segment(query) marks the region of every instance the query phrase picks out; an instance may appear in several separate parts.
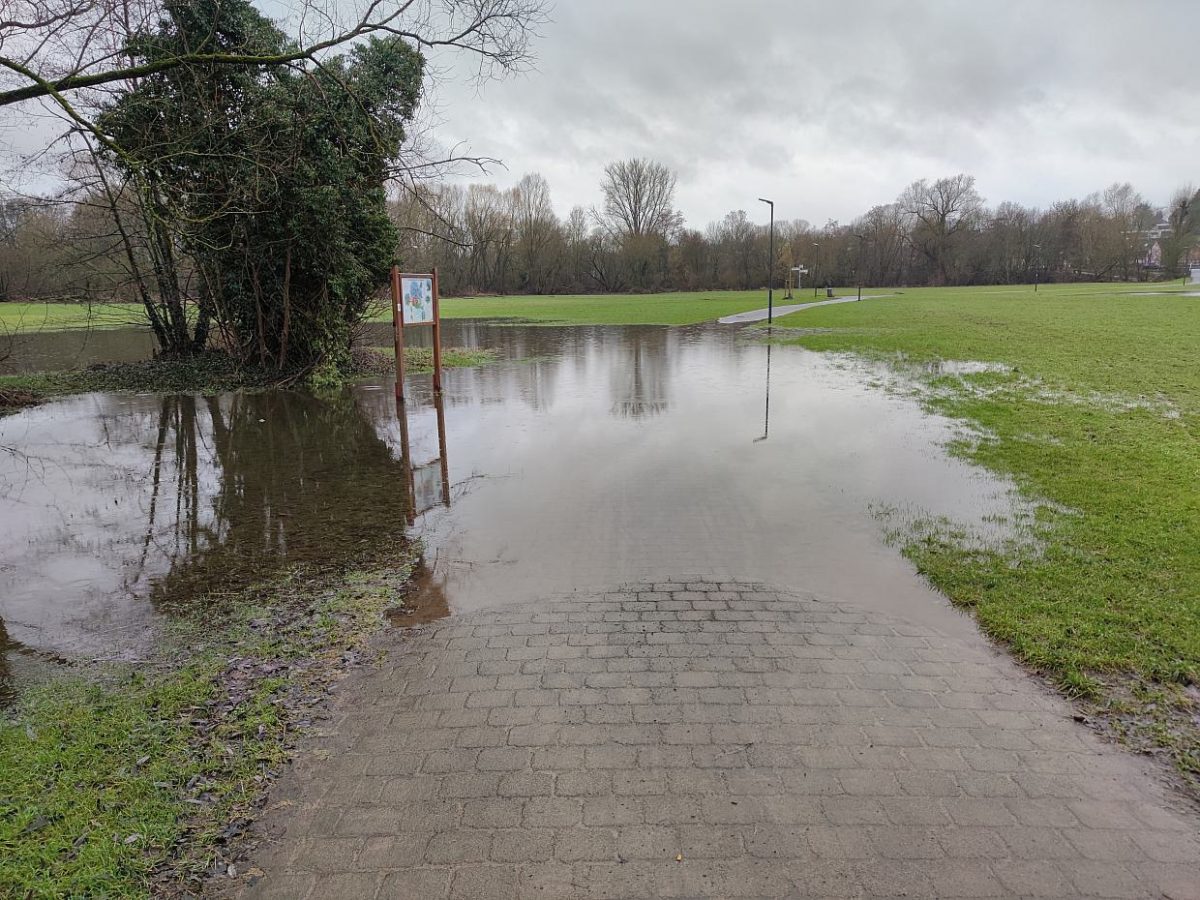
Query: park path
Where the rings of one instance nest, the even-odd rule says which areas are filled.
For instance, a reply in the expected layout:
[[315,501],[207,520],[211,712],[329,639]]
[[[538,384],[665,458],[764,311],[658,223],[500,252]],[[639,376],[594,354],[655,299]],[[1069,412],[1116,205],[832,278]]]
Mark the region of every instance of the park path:
[[275,793],[250,865],[266,873],[247,889],[251,898],[337,898],[962,897],[1200,897],[1198,818],[1159,779],[1154,763],[1119,750],[1073,720],[1071,706],[986,643],[855,607],[748,583],[717,583],[692,577],[463,615],[386,637],[384,665],[343,683],[323,735],[311,739]]
[[[849,296],[798,304],[783,305],[774,307],[773,313],[776,317],[807,309],[858,301],[858,296]],[[716,321],[720,324],[745,324],[767,320],[770,310],[763,308],[722,317]],[[873,299],[888,295],[863,295],[862,300]]]

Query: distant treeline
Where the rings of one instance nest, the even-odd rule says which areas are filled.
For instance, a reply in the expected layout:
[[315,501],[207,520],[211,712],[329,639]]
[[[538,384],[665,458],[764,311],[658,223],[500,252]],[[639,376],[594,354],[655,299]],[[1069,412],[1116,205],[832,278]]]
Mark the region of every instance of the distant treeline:
[[[402,236],[399,257],[406,268],[422,270],[437,265],[446,293],[557,293],[758,288],[767,282],[769,248],[765,209],[733,211],[702,230],[688,227],[674,206],[675,174],[653,161],[632,160],[609,165],[601,183],[602,206],[591,209],[576,207],[564,221],[554,214],[546,179],[531,173],[508,191],[489,185],[420,187],[392,205]],[[819,228],[803,220],[776,221],[775,283],[782,286],[794,266],[808,268],[802,284],[870,284],[881,285],[1002,284],[1050,281],[1142,280],[1178,276],[1189,262],[1200,264],[1200,191],[1181,189],[1168,209],[1153,208],[1128,184],[1117,184],[1080,200],[1064,200],[1042,211],[1007,202],[988,208],[969,175],[910,184],[892,203],[876,206],[846,226],[832,221]]]
[[[768,281],[768,228],[737,209],[702,230],[687,226],[675,205],[676,176],[666,166],[645,160],[627,160],[607,166],[601,184],[602,205],[591,209],[575,207],[565,220],[555,215],[546,179],[531,173],[508,191],[489,185],[409,185],[389,206],[401,234],[395,257],[409,271],[439,267],[444,294],[569,293],[758,288]],[[1184,187],[1166,209],[1152,206],[1128,184],[1117,184],[1079,200],[1060,201],[1043,210],[1006,202],[988,208],[967,174],[910,184],[892,203],[876,206],[846,226],[832,220],[819,228],[799,219],[776,221],[774,283],[784,286],[793,267],[804,266],[803,285],[873,285],[1007,284],[1040,281],[1150,280],[1185,275],[1188,265],[1200,265],[1200,191]],[[0,300],[43,299],[138,300],[124,248],[114,230],[111,206],[103,197],[70,199],[0,197]]]

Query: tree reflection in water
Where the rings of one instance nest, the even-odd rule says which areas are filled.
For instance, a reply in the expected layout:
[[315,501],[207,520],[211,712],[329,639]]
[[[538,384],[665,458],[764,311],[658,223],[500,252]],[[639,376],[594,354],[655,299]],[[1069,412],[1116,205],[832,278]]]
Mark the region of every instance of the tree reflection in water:
[[661,414],[669,408],[670,355],[669,347],[672,337],[670,329],[656,328],[632,329],[620,348],[620,356],[611,368],[610,387],[613,397],[611,411],[613,415],[624,418],[642,418]]
[[0,703],[10,691],[14,662],[23,670],[34,664],[33,656],[138,656],[153,637],[153,610],[195,615],[296,564],[317,572],[349,565],[404,535],[412,481],[403,459],[379,436],[369,415],[350,392],[324,399],[293,391],[202,398],[197,396],[131,397],[92,395],[33,410],[25,420],[6,423],[36,457],[36,464],[5,467],[0,492],[0,518],[9,532],[0,545]]
[[[320,568],[345,564],[380,540],[403,535],[409,499],[409,481],[403,460],[396,459],[348,394],[327,400],[296,392],[272,392],[209,398],[183,396],[163,398],[154,463],[155,475],[144,545],[164,540],[155,518],[159,504],[172,503],[172,559],[168,573],[154,581],[150,596],[159,606],[186,603],[202,594],[238,589],[288,565],[301,564]],[[199,445],[209,448],[216,465],[217,490],[210,499],[203,498],[203,477],[197,463]],[[160,484],[158,473],[167,454],[174,458],[174,484]],[[207,501],[210,515],[200,514]]]

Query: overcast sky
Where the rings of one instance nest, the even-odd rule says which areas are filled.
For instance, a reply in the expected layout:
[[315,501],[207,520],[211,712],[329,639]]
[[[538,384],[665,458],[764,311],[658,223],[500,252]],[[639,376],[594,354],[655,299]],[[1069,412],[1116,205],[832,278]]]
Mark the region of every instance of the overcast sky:
[[914,179],[970,172],[989,204],[1008,199],[1039,206],[1128,180],[1152,202],[1164,205],[1177,185],[1200,182],[1200,6],[1198,0],[1008,0],[999,4],[972,0],[741,0],[559,0],[537,46],[537,71],[476,89],[462,82],[443,83],[436,94],[442,142],[464,141],[477,153],[500,157],[508,167],[489,178],[505,186],[531,170],[547,177],[558,212],[599,203],[598,182],[606,161],[643,155],[666,163],[679,173],[678,205],[689,224],[699,227],[738,207],[765,221],[760,195],[776,200],[777,217],[848,221],[874,204],[888,202]]
[[[537,44],[535,70],[478,88],[444,56],[433,60],[440,76],[430,104],[440,143],[503,159],[506,166],[483,178],[507,186],[528,171],[547,177],[558,212],[598,204],[601,169],[611,160],[643,155],[667,164],[679,173],[677,204],[689,225],[700,227],[738,207],[765,222],[760,196],[774,198],[778,217],[848,221],[874,204],[889,202],[912,180],[968,172],[990,205],[1010,199],[1034,206],[1088,194],[1115,181],[1130,181],[1152,203],[1163,206],[1177,186],[1200,181],[1200,0],[737,0],[558,0]],[[28,104],[0,119],[0,167],[7,182],[43,183],[41,168],[18,161],[59,128]],[[296,4],[285,0],[256,0],[271,15]],[[338,6],[362,0],[326,0]]]

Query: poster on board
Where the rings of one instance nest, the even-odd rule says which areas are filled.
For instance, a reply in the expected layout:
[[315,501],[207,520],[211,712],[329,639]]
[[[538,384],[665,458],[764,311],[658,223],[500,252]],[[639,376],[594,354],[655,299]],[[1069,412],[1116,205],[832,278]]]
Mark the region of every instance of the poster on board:
[[403,323],[407,325],[434,323],[433,282],[431,277],[413,276],[401,278],[401,299]]

